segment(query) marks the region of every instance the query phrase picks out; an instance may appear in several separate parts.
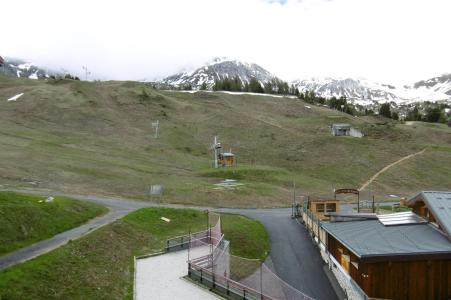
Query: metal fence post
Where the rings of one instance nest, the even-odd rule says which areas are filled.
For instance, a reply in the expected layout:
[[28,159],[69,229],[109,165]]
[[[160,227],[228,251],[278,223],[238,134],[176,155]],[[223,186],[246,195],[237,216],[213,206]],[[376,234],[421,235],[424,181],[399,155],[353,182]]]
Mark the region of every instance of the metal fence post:
[[260,266],[260,298],[263,300],[263,281],[262,283],[263,279],[262,268],[262,263]]
[[229,295],[230,295],[230,291],[229,280],[227,279],[226,278],[227,288],[226,294]]
[[244,287],[243,290],[243,299],[246,300],[246,291]]

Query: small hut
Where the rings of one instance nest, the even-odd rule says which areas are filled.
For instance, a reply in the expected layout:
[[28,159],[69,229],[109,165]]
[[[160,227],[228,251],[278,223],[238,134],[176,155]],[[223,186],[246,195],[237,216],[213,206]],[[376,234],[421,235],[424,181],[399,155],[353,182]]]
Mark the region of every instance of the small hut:
[[350,124],[342,123],[336,123],[338,124],[333,124],[331,128],[332,128],[332,135],[335,136],[349,136],[352,127]]
[[219,164],[224,167],[230,167],[235,165],[236,161],[236,159],[234,154],[230,152],[224,152],[226,153],[219,154],[218,157]]
[[329,218],[326,214],[340,211],[340,201],[336,199],[317,199],[312,197],[308,197],[307,204],[307,209],[311,211],[316,218],[320,220],[328,220]]
[[356,137],[360,138],[363,137],[363,133],[358,129],[353,127],[349,124],[345,123],[336,123],[331,126],[331,132],[333,136],[349,136]]

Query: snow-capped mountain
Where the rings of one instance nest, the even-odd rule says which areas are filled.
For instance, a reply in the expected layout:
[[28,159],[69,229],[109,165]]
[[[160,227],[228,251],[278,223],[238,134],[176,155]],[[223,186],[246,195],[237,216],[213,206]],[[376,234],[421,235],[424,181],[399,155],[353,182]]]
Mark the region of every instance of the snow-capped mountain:
[[212,88],[216,80],[221,80],[225,78],[233,78],[237,75],[243,83],[248,82],[252,79],[256,79],[262,83],[270,81],[277,77],[257,64],[244,62],[226,58],[216,58],[200,67],[188,72],[182,72],[165,78],[160,82],[163,84],[178,87],[190,84],[194,89],[199,88],[204,82],[209,90]]
[[0,74],[3,74],[18,77],[28,78],[32,79],[45,78],[50,76],[56,74],[55,72],[47,70],[34,64],[20,59],[10,58],[5,57],[4,60],[4,65],[0,67]]
[[[416,102],[429,100],[430,101],[451,100],[451,81],[450,78],[440,77],[417,83],[412,87],[408,86],[398,87],[388,84],[384,84],[368,81],[370,80],[348,78],[344,79],[324,78],[314,78],[310,79],[293,81],[292,84],[302,92],[309,91],[314,91],[316,95],[328,98],[335,96],[336,97],[346,96],[350,101],[364,106],[379,103],[390,102],[394,102],[398,104]],[[450,94],[446,94],[444,91],[450,92]]]
[[432,78],[424,81],[420,81],[414,84],[413,88],[419,90],[427,90],[448,95],[451,96],[451,74],[444,74],[444,75],[437,77]]
[[390,90],[392,90],[396,88],[388,84],[384,85],[362,80],[358,80],[350,78],[343,79],[325,78],[311,78],[313,79],[298,80],[291,83],[301,92],[312,91],[317,95],[328,98],[335,96],[336,97],[346,96],[349,100],[355,100],[359,102],[368,102],[374,101],[383,102],[398,101],[398,96]]

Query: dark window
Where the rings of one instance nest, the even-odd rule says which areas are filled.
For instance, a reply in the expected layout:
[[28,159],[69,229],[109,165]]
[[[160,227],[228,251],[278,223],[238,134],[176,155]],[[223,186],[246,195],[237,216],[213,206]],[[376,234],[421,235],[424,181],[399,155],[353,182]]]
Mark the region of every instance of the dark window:
[[334,203],[329,203],[331,204],[326,204],[326,212],[336,212],[336,204]]
[[319,212],[324,212],[324,204],[317,204],[316,207],[316,211]]

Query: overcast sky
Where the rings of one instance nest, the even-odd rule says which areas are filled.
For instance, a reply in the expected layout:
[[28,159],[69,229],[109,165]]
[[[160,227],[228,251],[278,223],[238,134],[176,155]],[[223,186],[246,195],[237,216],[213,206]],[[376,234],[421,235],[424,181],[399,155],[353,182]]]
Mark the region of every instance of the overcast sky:
[[92,71],[94,78],[123,79],[152,79],[169,75],[182,69],[196,66],[216,56],[226,56],[256,63],[286,80],[316,76],[361,77],[389,83],[407,83],[451,72],[451,47],[449,15],[451,8],[451,0],[279,0],[120,0],[114,1],[2,0],[0,20],[0,55],[22,58],[58,69],[62,68],[81,73],[81,67],[86,64]]

